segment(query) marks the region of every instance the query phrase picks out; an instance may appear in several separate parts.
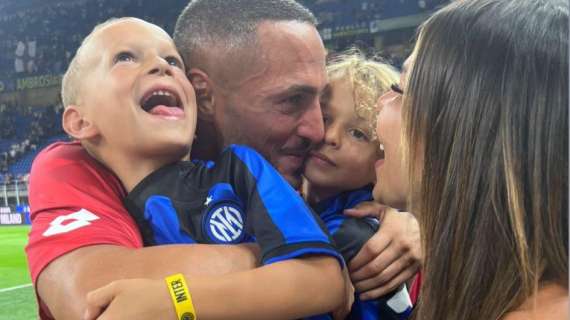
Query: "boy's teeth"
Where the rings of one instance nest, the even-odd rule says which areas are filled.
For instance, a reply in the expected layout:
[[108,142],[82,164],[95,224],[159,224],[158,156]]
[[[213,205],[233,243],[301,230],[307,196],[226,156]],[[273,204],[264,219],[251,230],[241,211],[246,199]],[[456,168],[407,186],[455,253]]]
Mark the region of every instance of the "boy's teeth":
[[379,145],[381,151],[384,151],[384,146],[381,142]]
[[166,91],[158,90],[160,91],[156,91],[151,94],[154,95],[166,95],[170,96],[171,94],[170,92]]

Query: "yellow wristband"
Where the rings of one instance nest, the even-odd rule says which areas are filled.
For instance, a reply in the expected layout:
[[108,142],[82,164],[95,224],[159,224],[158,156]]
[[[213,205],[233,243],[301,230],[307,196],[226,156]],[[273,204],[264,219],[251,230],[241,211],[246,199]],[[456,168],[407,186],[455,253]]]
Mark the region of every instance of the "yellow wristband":
[[169,276],[165,278],[168,288],[171,297],[175,307],[177,315],[177,320],[197,320],[196,312],[184,277],[182,274],[174,274],[176,275]]

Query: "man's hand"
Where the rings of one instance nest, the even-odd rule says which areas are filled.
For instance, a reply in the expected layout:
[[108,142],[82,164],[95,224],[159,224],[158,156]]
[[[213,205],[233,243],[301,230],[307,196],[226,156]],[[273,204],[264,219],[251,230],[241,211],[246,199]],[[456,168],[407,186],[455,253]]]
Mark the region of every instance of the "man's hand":
[[414,216],[406,212],[398,212],[394,209],[385,207],[378,204],[364,203],[362,207],[344,211],[349,215],[359,217],[372,215],[381,218],[380,229],[363,247],[360,251],[349,263],[349,269],[352,281],[357,292],[361,293],[359,297],[363,300],[375,299],[392,291],[414,276],[420,268],[422,259],[419,226]]
[[345,289],[345,300],[343,305],[337,309],[333,311],[333,320],[341,320],[345,319],[348,314],[349,314],[351,309],[354,302],[354,294],[355,290],[350,278],[347,268],[343,268],[343,274]]
[[167,286],[164,280],[136,279],[129,279],[127,280],[118,280],[100,288],[92,291],[87,296],[87,308],[83,318],[85,320],[138,319],[147,319],[151,320],[158,319],[175,319],[177,318],[173,304],[170,300]]

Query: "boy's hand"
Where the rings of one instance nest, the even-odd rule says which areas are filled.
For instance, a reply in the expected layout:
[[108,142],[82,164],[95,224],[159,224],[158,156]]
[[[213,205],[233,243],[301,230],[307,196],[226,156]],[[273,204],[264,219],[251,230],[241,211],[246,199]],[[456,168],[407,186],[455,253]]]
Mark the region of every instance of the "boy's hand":
[[135,279],[129,279],[114,281],[107,285],[92,291],[87,294],[87,308],[82,320],[88,320],[135,319],[141,320],[142,319],[175,319],[177,318],[173,304],[171,301],[165,280]]
[[398,212],[394,209],[377,205],[377,210],[374,214],[370,214],[370,209],[375,207],[365,202],[366,210],[361,210],[359,206],[354,210],[345,210],[346,214],[359,217],[372,215],[381,218],[380,229],[363,247],[360,251],[350,262],[348,266],[355,289],[359,292],[362,300],[375,299],[392,291],[411,278],[417,273],[421,265],[422,257],[419,226],[414,216],[406,212]]

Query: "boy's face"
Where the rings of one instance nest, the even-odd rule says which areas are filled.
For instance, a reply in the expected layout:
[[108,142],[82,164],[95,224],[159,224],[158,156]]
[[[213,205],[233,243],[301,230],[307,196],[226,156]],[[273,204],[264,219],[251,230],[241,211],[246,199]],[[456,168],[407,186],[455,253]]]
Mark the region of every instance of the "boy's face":
[[362,187],[375,181],[374,166],[375,161],[381,157],[377,142],[372,141],[372,134],[369,121],[358,117],[355,111],[352,86],[346,81],[338,80],[331,82],[331,98],[323,104],[323,112],[325,127],[325,137],[323,143],[311,153],[307,161],[304,174],[313,187],[326,188],[331,196],[341,192]]
[[83,79],[78,103],[85,113],[87,118],[96,126],[100,143],[105,144],[112,150],[130,155],[134,160],[138,157],[152,157],[178,159],[188,152],[194,135],[196,122],[196,106],[194,90],[186,78],[182,61],[170,37],[161,28],[134,18],[106,26],[96,32],[85,46],[80,66]]

